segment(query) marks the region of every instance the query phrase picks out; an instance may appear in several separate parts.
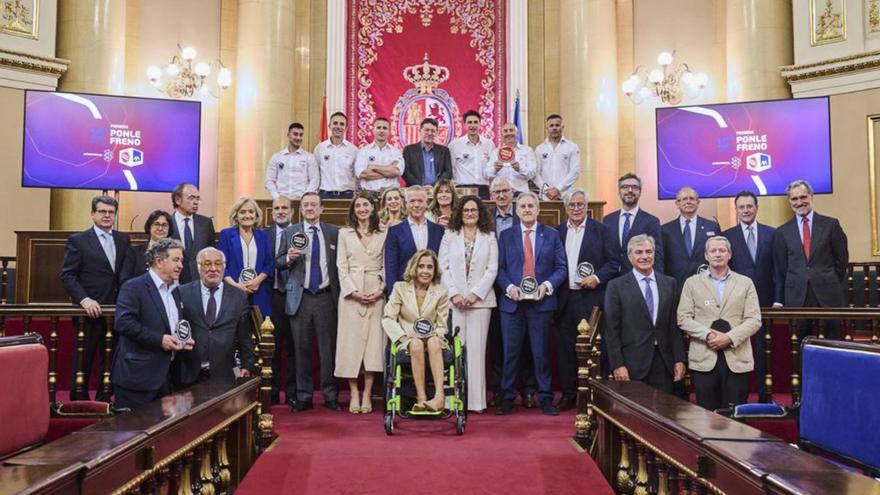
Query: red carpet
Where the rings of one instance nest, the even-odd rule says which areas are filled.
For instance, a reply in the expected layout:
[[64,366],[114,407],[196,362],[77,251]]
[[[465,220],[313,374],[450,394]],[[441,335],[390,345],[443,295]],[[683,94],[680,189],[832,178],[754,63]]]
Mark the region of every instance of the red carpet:
[[520,408],[511,416],[496,416],[493,409],[483,415],[470,414],[464,436],[456,436],[454,420],[399,420],[393,437],[385,436],[382,412],[363,415],[329,411],[317,404],[314,410],[293,414],[284,406],[273,406],[275,428],[280,437],[273,447],[259,458],[237,490],[237,494],[275,494],[288,493],[307,494],[468,493],[541,494],[613,494],[612,490],[588,455],[578,452],[568,440],[573,434],[574,412],[568,411],[557,417],[546,417],[535,411]]

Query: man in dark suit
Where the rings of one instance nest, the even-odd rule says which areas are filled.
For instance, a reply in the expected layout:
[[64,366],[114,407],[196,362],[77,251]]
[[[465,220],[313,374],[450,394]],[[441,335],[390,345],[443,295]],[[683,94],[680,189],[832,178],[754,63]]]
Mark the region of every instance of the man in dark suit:
[[215,245],[215,232],[212,219],[198,214],[200,199],[200,194],[196,186],[186,183],[182,183],[177,185],[171,194],[174,211],[172,215],[173,221],[171,227],[170,237],[181,241],[184,246],[185,261],[183,270],[180,277],[180,283],[186,283],[198,279],[198,269],[195,257],[203,248]]
[[692,187],[683,187],[677,193],[676,202],[680,215],[677,219],[662,225],[662,238],[664,255],[664,273],[676,279],[679,291],[687,278],[696,273],[705,262],[704,253],[706,240],[710,237],[721,234],[720,226],[716,222],[697,216],[697,211],[700,203],[698,194]]
[[644,234],[629,238],[627,250],[633,269],[608,283],[605,298],[605,344],[615,380],[638,380],[668,393],[672,393],[674,382],[680,382],[685,374],[686,357],[682,335],[677,323],[676,309],[679,298],[675,280],[654,270],[654,239]]
[[[116,199],[106,196],[96,196],[91,203],[91,215],[94,226],[85,231],[73,234],[68,239],[60,273],[61,282],[73,304],[81,306],[89,316],[82,321],[85,340],[80,387],[77,384],[77,358],[73,360],[71,379],[71,400],[89,400],[89,387],[94,358],[98,353],[98,370],[101,374],[109,362],[105,364],[106,323],[102,316],[101,305],[115,305],[118,288],[127,277],[124,270],[126,254],[131,246],[128,235],[113,230],[118,206]],[[110,397],[98,397],[98,400],[108,401]]]
[[[732,256],[729,263],[730,269],[751,279],[757,291],[761,307],[770,307],[773,302],[776,281],[773,254],[775,228],[757,222],[758,197],[750,191],[742,191],[734,198],[738,224],[722,233],[731,242]],[[754,338],[756,369],[759,386],[759,397],[763,398],[767,389],[764,382],[765,368],[765,330],[762,326]]]
[[174,332],[183,314],[177,280],[182,270],[184,257],[182,243],[174,239],[166,238],[158,241],[147,251],[147,261],[150,267],[145,274],[127,281],[120,289],[116,307],[114,330],[118,336],[118,344],[114,357],[112,376],[114,387],[115,403],[118,408],[133,408],[150,402],[170,392],[169,370],[173,353],[190,351],[194,343],[191,337],[186,343],[179,340]]
[[[272,363],[272,401],[275,405],[280,402],[282,356],[286,355],[285,401],[292,407],[296,400],[296,379],[295,354],[289,320],[285,315],[286,291],[285,284],[282,280],[278,268],[275,269],[273,286],[271,290],[271,314],[281,316],[273,318],[275,347]],[[270,241],[275,258],[286,254],[288,247],[282,243],[283,232],[291,223],[291,200],[284,196],[280,196],[272,202],[273,224],[265,230]],[[282,352],[286,347],[286,353]]]
[[[774,240],[774,260],[777,279],[782,282],[776,286],[774,306],[805,307],[846,307],[845,286],[849,258],[847,238],[837,219],[815,213],[812,206],[813,192],[811,185],[807,181],[799,180],[788,185],[787,190],[789,203],[796,216],[778,228]],[[839,323],[830,321],[825,324],[825,337],[839,338]],[[798,334],[802,338],[810,331],[811,321],[802,319],[798,326]]]
[[578,325],[582,319],[588,318],[595,306],[603,306],[606,283],[618,275],[619,259],[615,244],[615,235],[608,226],[587,217],[588,194],[582,188],[573,188],[563,196],[568,216],[568,221],[556,227],[566,252],[567,270],[566,281],[559,288],[559,301],[556,320],[556,357],[562,396],[556,407],[560,410],[572,409],[576,404],[577,380],[577,363],[575,349]]
[[405,198],[408,215],[408,219],[392,227],[388,231],[385,242],[385,257],[386,291],[390,297],[394,283],[402,280],[404,271],[408,261],[420,249],[430,249],[437,253],[445,231],[443,227],[424,218],[427,205],[427,191],[420,186],[410,186],[405,193]]
[[[513,413],[513,402],[516,396],[515,384],[518,372],[521,349],[525,337],[530,340],[538,388],[538,397],[542,413],[549,415],[558,415],[558,411],[552,402],[551,376],[549,354],[549,324],[557,304],[555,292],[565,283],[566,275],[565,249],[555,229],[537,223],[539,205],[538,196],[531,192],[524,192],[518,197],[516,203],[517,212],[520,222],[503,233],[499,243],[499,266],[497,284],[505,292],[498,306],[501,312],[502,337],[504,348],[504,370],[502,382],[503,400],[496,413],[500,415]],[[533,297],[521,287],[532,288],[536,285]]]
[[[284,254],[276,259],[276,265],[285,287],[286,297],[285,312],[289,317],[296,358],[296,404],[291,406],[293,411],[298,412],[311,409],[313,396],[312,359],[312,329],[317,340],[320,363],[320,383],[325,408],[340,411],[341,407],[338,402],[338,383],[334,376],[337,324],[337,306],[340,290],[336,260],[338,232],[338,227],[319,221],[322,210],[321,198],[317,193],[309,192],[302,196],[300,206],[303,222],[292,224],[284,230],[281,240],[282,246],[291,246]],[[301,250],[291,245],[291,239],[297,234],[305,234],[310,242]]]
[[445,146],[435,143],[438,126],[437,121],[431,118],[425,118],[420,125],[421,140],[417,143],[407,145],[403,150],[403,155],[405,166],[403,177],[408,186],[417,185],[430,186],[440,179],[452,179],[452,164],[450,150]]
[[620,260],[620,274],[631,272],[632,268],[626,252],[626,247],[630,238],[636,235],[646,234],[654,238],[656,244],[655,261],[656,270],[662,270],[664,263],[664,256],[662,242],[661,224],[657,217],[641,209],[638,205],[641,193],[641,180],[636,174],[626,173],[618,179],[619,196],[621,201],[621,209],[604,216],[603,223],[611,228],[615,235],[615,244]]
[[250,377],[254,366],[254,347],[248,300],[245,292],[223,281],[225,266],[225,255],[221,250],[209,247],[197,253],[200,279],[178,287],[183,308],[182,317],[190,323],[195,343],[192,352],[177,354],[172,365],[175,387],[186,387],[213,378],[232,383],[235,378],[236,351],[240,358],[239,377]]

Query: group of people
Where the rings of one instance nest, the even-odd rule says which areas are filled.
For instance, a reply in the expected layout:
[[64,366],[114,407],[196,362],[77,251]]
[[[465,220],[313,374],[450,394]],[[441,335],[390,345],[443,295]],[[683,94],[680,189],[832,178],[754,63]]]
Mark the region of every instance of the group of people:
[[[410,352],[419,410],[442,409],[445,399],[442,386],[427,398],[426,373],[442,381],[442,349],[449,345],[447,327],[457,327],[468,352],[468,407],[475,412],[497,405],[497,414],[512,414],[518,394],[525,405],[552,416],[575,405],[577,369],[575,353],[576,326],[597,306],[602,307],[608,371],[618,380],[640,380],[672,393],[690,367],[700,405],[711,409],[745,401],[754,360],[749,338],[761,328],[760,306],[843,306],[847,254],[846,237],[837,220],[813,212],[811,185],[797,180],[787,188],[795,218],[777,229],[757,223],[758,197],[747,191],[735,197],[738,225],[722,233],[717,223],[698,216],[699,196],[691,187],[681,188],[675,201],[681,215],[665,225],[638,206],[642,185],[638,175],[626,174],[618,180],[621,208],[598,221],[589,217],[589,193],[572,185],[579,171],[577,146],[562,137],[562,118],[554,114],[547,118],[548,137],[536,154],[516,141],[516,128],[506,124],[501,131],[507,150],[495,149],[480,135],[480,115],[470,111],[463,116],[467,132],[447,149],[435,143],[437,122],[422,122],[422,141],[399,151],[388,143],[388,120],[375,121],[374,142],[358,151],[344,139],[346,116],[335,113],[330,120],[331,139],[318,145],[315,156],[301,149],[303,126],[289,126],[289,146],[269,160],[266,185],[273,198],[271,226],[262,230],[262,212],[253,198],[236,200],[216,245],[213,221],[197,213],[201,194],[195,186],[181,183],[171,194],[174,212],[153,211],[144,226],[149,241],[133,248],[127,236],[114,230],[116,200],[102,195],[92,201],[93,228],[70,237],[60,277],[73,302],[87,311],[84,377],[88,384],[92,361],[106,333],[100,305],[117,304],[112,379],[117,406],[132,407],[210,377],[247,376],[255,371],[247,306],[253,304],[276,325],[276,354],[273,360],[273,400],[280,403],[281,391],[294,412],[309,410],[313,405],[312,346],[317,341],[323,407],[339,411],[338,379],[344,379],[350,390],[349,412],[371,413],[373,384],[384,367],[384,351],[389,339]],[[322,221],[323,198],[351,198],[344,228]],[[539,224],[540,201],[562,198],[568,220],[556,227]],[[561,397],[554,403],[549,343],[553,331]],[[292,198],[299,201],[300,222],[292,223]],[[286,356],[286,376],[281,380],[282,356]],[[192,332],[177,332],[183,320]],[[457,195],[462,186],[476,194]],[[494,199],[491,209],[481,195]]]

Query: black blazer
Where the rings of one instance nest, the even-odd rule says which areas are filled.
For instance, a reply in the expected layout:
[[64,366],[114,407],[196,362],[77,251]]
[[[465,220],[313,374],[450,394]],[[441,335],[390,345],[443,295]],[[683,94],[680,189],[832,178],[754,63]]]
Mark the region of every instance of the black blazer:
[[821,307],[842,307],[846,305],[845,284],[849,259],[847,238],[837,219],[814,213],[811,232],[810,257],[809,262],[804,255],[797,216],[778,228],[774,240],[774,260],[777,279],[783,282],[777,287],[775,301],[791,307],[799,307],[805,304],[808,282]]
[[213,325],[208,325],[202,303],[201,282],[197,280],[180,286],[179,290],[184,309],[183,316],[191,325],[195,342],[192,352],[179,353],[173,363],[173,375],[175,385],[183,387],[197,383],[203,360],[210,363],[211,379],[217,378],[229,382],[234,381],[235,351],[238,350],[242,367],[250,370],[254,369],[254,346],[248,301],[246,293],[223,281],[223,293],[219,305],[219,310]]
[[685,248],[683,235],[678,216],[672,221],[662,225],[662,231],[664,251],[664,273],[675,278],[678,283],[678,290],[682,288],[686,279],[697,272],[701,264],[706,264],[705,255],[705,243],[708,238],[722,234],[720,227],[716,222],[700,217],[696,217],[696,227],[694,231],[694,240],[692,253],[689,257]]
[[[424,185],[424,167],[421,141],[416,143],[408,145],[403,149],[403,156],[405,164],[405,169],[403,175],[404,180],[407,186],[418,185]],[[445,145],[434,144],[434,162],[435,172],[437,180],[442,179],[452,179],[452,164],[450,151]]]
[[111,265],[93,228],[73,234],[68,238],[60,273],[61,283],[75,306],[88,296],[103,305],[111,305],[115,303],[119,287],[128,277],[126,273],[126,258],[131,243],[128,235],[112,230],[116,253],[115,269]]
[[664,252],[660,220],[655,216],[639,208],[638,213],[632,221],[628,237],[621,242],[618,226],[621,210],[616,210],[603,218],[603,223],[611,229],[620,261],[620,274],[626,273],[632,270],[632,266],[627,255],[627,244],[630,238],[636,235],[646,234],[652,237],[655,242],[655,261],[654,266],[656,270],[662,271],[664,266]]
[[[136,391],[153,391],[161,389],[168,377],[172,354],[161,349],[164,334],[171,334],[171,329],[161,297],[148,272],[128,281],[121,287],[116,305],[114,332],[118,337],[117,347],[113,357],[112,378],[114,384]],[[178,314],[183,314],[179,291],[175,289],[173,295],[178,307]],[[182,354],[190,351],[183,351],[177,354]]]
[[[585,219],[584,233],[578,255],[577,263],[590,262],[593,266],[600,283],[595,289],[580,289],[588,295],[588,302],[589,308],[579,308],[578,311],[582,313],[591,311],[593,306],[601,306],[604,302],[604,294],[607,283],[618,275],[619,269],[619,259],[614,240],[615,236],[609,227],[595,220],[589,218]],[[570,290],[568,276],[559,289],[559,308],[564,310]],[[568,228],[567,222],[557,226],[556,229],[559,233],[562,244],[565,246]]]
[[[206,247],[211,247],[215,246],[215,231],[212,219],[203,215],[195,214],[193,217],[193,245],[190,249],[186,249],[184,253],[185,259],[179,282],[182,284],[190,281],[199,279],[196,257],[199,251]],[[179,240],[183,243],[182,233],[178,231],[176,219],[172,212],[172,219],[170,237]]]
[[604,337],[610,365],[612,370],[622,366],[626,367],[632,380],[643,380],[650,373],[655,338],[665,365],[670,375],[674,374],[674,364],[678,362],[687,363],[682,334],[677,323],[677,305],[679,297],[675,279],[655,271],[659,295],[656,325],[652,324],[640,285],[631,271],[609,282],[606,291],[604,309],[605,322]]
[[743,231],[739,224],[723,232],[723,235],[731,242],[732,255],[729,265],[730,269],[737,273],[747,276],[752,280],[756,288],[761,306],[766,308],[773,305],[777,280],[775,275],[773,249],[775,228],[765,225],[756,222],[757,230],[757,239],[756,260],[753,260],[747,246]]

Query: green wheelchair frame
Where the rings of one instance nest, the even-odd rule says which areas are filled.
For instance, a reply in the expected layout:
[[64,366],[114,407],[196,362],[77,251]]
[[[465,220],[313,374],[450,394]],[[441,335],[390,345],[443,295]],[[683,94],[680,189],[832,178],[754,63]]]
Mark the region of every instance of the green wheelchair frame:
[[[411,386],[412,377],[409,365],[398,363],[398,344],[394,342],[387,346],[385,360],[385,409],[384,422],[386,434],[390,436],[394,433],[395,421],[397,417],[416,419],[445,419],[456,417],[456,434],[463,435],[467,420],[467,363],[466,349],[458,335],[460,329],[456,327],[453,333],[450,349],[443,351],[444,359],[444,392],[447,398],[448,407],[441,411],[412,411],[411,408],[414,398],[401,393],[405,384]],[[431,391],[430,370],[427,365],[429,361],[426,355],[426,389]],[[447,356],[451,349],[452,359],[448,363]]]

